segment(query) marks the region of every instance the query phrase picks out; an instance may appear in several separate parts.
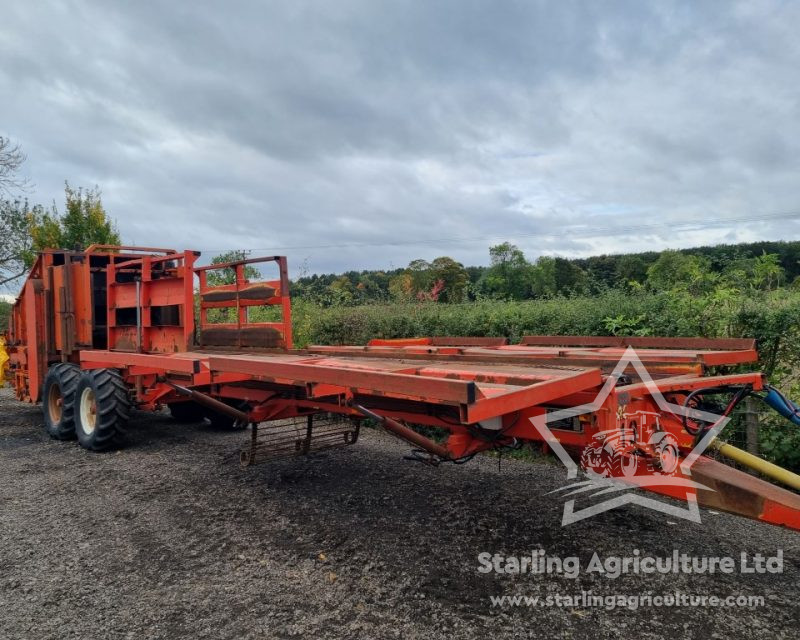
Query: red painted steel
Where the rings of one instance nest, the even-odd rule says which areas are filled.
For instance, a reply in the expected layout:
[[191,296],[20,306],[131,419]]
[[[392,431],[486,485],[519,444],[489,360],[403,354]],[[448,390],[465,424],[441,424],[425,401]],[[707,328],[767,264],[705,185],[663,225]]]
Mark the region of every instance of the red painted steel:
[[627,347],[631,346],[640,349],[645,348],[711,350],[752,350],[756,347],[755,340],[747,338],[703,338],[635,336],[563,336],[529,335],[523,337],[520,344],[526,346],[599,347]]
[[[177,389],[188,389],[211,406],[233,405],[255,423],[327,413],[352,418],[374,415],[391,424],[394,432],[420,444],[408,425],[424,425],[445,431],[445,444],[425,445],[448,461],[522,441],[560,443],[577,459],[599,433],[617,430],[622,436],[621,453],[629,463],[653,464],[660,455],[652,441],[655,435],[669,434],[683,459],[694,448],[695,438],[663,402],[681,405],[693,390],[708,388],[761,390],[766,382],[759,372],[709,376],[708,367],[754,362],[757,358],[754,341],[735,339],[563,336],[528,336],[513,346],[506,338],[436,337],[373,340],[366,346],[318,346],[293,351],[287,258],[274,256],[196,267],[197,252],[96,245],[83,252],[45,251],[39,255],[12,310],[8,341],[16,396],[36,403],[49,365],[70,361],[85,369],[112,368],[121,372],[136,406],[153,410],[185,399]],[[695,495],[702,504],[800,530],[800,504],[792,493],[701,456],[697,470],[716,490]],[[551,426],[551,436],[543,437],[532,421],[554,410],[584,405],[584,413]],[[277,279],[252,282],[246,278],[246,266],[273,261],[280,271]],[[610,377],[631,347],[651,378],[649,382],[629,363],[620,378]],[[209,285],[208,273],[221,270],[233,276],[228,282]],[[687,490],[646,488],[681,498]],[[250,321],[262,307],[263,318]]]
[[172,253],[162,256],[147,255],[119,262],[110,261],[106,270],[107,286],[107,319],[108,345],[111,350],[145,353],[169,353],[190,350],[193,336],[194,312],[192,267],[196,256],[195,252],[186,251],[182,254]]
[[[270,256],[209,265],[195,269],[199,279],[200,315],[198,329],[200,346],[250,347],[292,349],[292,323],[287,260],[284,256]],[[275,262],[279,270],[279,279],[275,281],[249,282],[246,277],[246,266],[266,262]],[[250,322],[250,308],[280,306],[281,318],[279,322]],[[222,270],[233,271],[234,280],[233,284],[208,285],[208,273]],[[210,320],[209,310],[231,309],[236,322],[225,319],[214,321]]]
[[431,362],[427,367],[416,361],[413,366],[400,360],[378,362],[353,358],[311,358],[298,356],[235,355],[212,355],[209,359],[210,370],[253,376],[257,380],[305,387],[327,384],[327,393],[381,396],[430,403],[443,403],[458,406],[468,423],[499,416],[601,384],[601,374],[597,369],[574,370],[549,370],[544,374],[517,369],[505,370],[501,367],[472,366],[466,365],[456,368]]

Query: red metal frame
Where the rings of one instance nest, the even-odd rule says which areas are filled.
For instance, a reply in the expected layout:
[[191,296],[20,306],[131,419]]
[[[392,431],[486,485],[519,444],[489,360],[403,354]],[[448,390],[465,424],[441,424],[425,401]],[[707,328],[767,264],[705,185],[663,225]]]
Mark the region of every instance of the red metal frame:
[[[708,375],[709,367],[738,365],[758,359],[753,340],[631,337],[529,336],[513,346],[504,338],[438,337],[372,341],[366,346],[317,346],[293,351],[287,258],[274,256],[196,267],[197,252],[97,245],[84,252],[49,251],[40,254],[13,309],[8,343],[18,398],[36,402],[49,364],[66,361],[78,363],[84,369],[111,368],[121,371],[138,408],[151,409],[186,400],[187,388],[199,399],[235,402],[253,424],[326,412],[352,417],[377,416],[393,432],[450,461],[522,440],[549,444],[532,422],[551,410],[595,403],[573,422],[551,430],[556,440],[576,455],[600,432],[619,430],[628,458],[654,459],[653,434],[663,431],[673,438],[683,458],[692,450],[696,439],[683,427],[682,418],[665,409],[660,394],[680,405],[692,390],[715,387],[762,389],[764,381],[760,373]],[[717,492],[693,492],[700,503],[800,530],[800,499],[794,494],[703,457],[692,475],[706,480]],[[610,375],[632,347],[654,381],[641,381],[636,368],[628,365],[622,378],[611,380]],[[279,279],[250,283],[245,276],[246,265],[275,261]],[[447,431],[445,444],[427,443],[420,434],[411,438],[404,423],[424,425]],[[281,307],[280,322],[250,322],[249,310],[259,306]],[[231,268],[236,276],[231,284],[209,286],[208,272]],[[211,322],[210,314],[217,309],[234,309],[235,322]],[[682,499],[694,489],[654,487],[647,489]],[[196,320],[194,274],[199,280]]]
[[499,416],[552,400],[601,383],[601,375],[597,369],[575,370],[526,371],[518,369],[505,370],[501,367],[490,368],[465,365],[457,368],[433,362],[426,366],[412,366],[401,361],[378,362],[339,358],[305,358],[300,356],[228,355],[210,356],[209,363],[210,371],[250,375],[256,380],[305,387],[311,397],[341,395],[350,400],[354,396],[372,395],[415,402],[450,405],[458,408],[462,422],[471,423]]
[[[264,346],[275,348],[292,349],[292,333],[291,310],[287,261],[284,256],[271,256],[209,265],[195,269],[200,283],[199,289],[200,305],[198,333],[200,347],[208,344],[207,336],[211,331],[229,333],[231,337],[229,344],[221,345],[238,347],[255,346],[246,343],[248,332],[254,335],[270,336],[270,332],[275,332],[274,342]],[[279,279],[275,281],[249,282],[246,277],[246,266],[265,262],[275,262],[279,270]],[[248,309],[256,306],[281,306],[281,322],[249,322]],[[225,269],[232,269],[235,275],[233,284],[208,286],[208,272]],[[236,323],[209,322],[208,313],[212,309],[235,309]]]
[[[106,270],[107,286],[107,319],[108,345],[110,350],[150,353],[168,353],[186,351],[191,348],[194,325],[194,314],[192,269],[197,254],[191,250],[179,254],[174,252],[161,256],[146,255],[117,263],[110,262]],[[129,321],[123,324],[118,321],[120,313],[128,312]],[[120,280],[120,276],[127,276],[126,280]]]

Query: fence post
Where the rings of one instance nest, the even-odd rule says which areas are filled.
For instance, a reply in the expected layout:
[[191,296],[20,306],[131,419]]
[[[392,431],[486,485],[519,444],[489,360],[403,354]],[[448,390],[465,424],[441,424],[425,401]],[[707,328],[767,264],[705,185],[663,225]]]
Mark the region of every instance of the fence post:
[[745,401],[745,415],[746,437],[746,451],[754,455],[759,455],[759,417],[757,409],[757,404],[754,397],[748,397]]

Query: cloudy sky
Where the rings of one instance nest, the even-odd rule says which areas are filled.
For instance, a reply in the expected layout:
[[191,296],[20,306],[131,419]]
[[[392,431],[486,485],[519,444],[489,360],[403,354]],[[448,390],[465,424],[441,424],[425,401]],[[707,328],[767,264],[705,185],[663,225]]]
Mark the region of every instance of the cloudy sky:
[[569,256],[760,239],[800,239],[800,3],[750,0],[746,2],[445,1],[135,2],[28,2],[1,0],[0,23],[0,133],[20,143],[29,156],[24,171],[33,184],[29,198],[45,204],[63,199],[63,183],[98,187],[126,242],[200,249],[207,255],[233,248],[288,255],[293,266],[311,272],[404,266],[412,259],[450,255],[467,264],[486,264],[489,244],[512,240],[532,258],[543,253]]

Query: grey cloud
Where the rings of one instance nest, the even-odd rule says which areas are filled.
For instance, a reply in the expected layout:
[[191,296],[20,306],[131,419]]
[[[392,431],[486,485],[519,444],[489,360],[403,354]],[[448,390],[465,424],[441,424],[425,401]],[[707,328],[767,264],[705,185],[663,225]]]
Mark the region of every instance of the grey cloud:
[[126,240],[210,249],[295,247],[289,262],[307,261],[312,271],[401,266],[413,258],[448,254],[470,264],[487,262],[489,242],[509,238],[533,256],[543,253],[570,255],[798,235],[798,221],[755,221],[676,235],[669,226],[647,233],[625,231],[632,226],[661,221],[667,224],[798,210],[800,118],[798,5],[776,2],[538,2],[478,3],[446,2],[15,3],[4,9],[0,42],[0,130],[25,145],[37,201],[60,200],[63,181],[100,186]]

